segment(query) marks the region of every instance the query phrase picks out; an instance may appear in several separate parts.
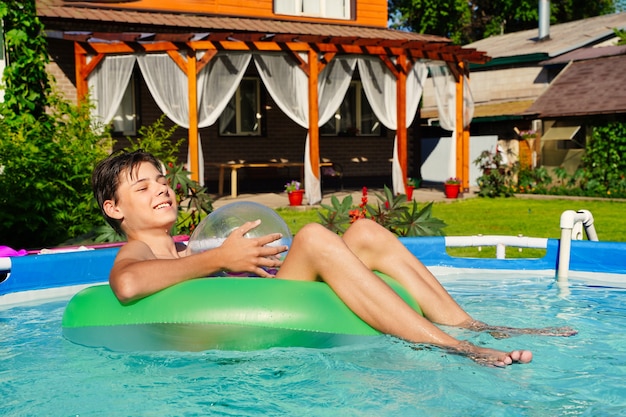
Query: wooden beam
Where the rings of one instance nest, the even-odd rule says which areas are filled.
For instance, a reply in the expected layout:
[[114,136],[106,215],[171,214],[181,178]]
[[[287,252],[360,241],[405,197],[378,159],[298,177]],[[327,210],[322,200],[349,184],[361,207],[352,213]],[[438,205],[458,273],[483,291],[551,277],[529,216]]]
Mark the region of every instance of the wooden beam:
[[456,165],[455,174],[461,181],[462,190],[469,191],[469,132],[465,135],[464,120],[464,83],[463,70],[464,64],[459,61],[456,73],[461,74],[456,81],[456,120],[455,127]]
[[[188,73],[190,56],[188,55],[187,59],[186,59],[177,51],[173,51],[169,50],[167,51],[166,51],[168,55],[177,65],[183,72],[189,75]],[[196,74],[194,71],[194,75]],[[195,58],[195,53],[194,56]]]
[[310,62],[305,61],[300,55],[298,52],[290,50],[286,46],[283,51],[287,53],[297,64],[299,68],[303,71],[304,71],[307,76],[310,76],[310,66],[311,68]]
[[[397,132],[396,130],[398,149],[398,158],[402,173],[403,180],[406,186],[408,174],[408,140],[406,120],[406,83],[407,75],[405,71],[399,70],[396,75],[397,105]],[[406,56],[404,54],[397,56],[397,63],[399,67],[403,69],[406,68]]]
[[86,61],[87,57],[85,50],[81,47],[79,43],[75,42],[74,44],[75,56],[75,73],[76,79],[77,101],[79,103],[83,102],[88,96],[88,84],[87,79],[88,73],[85,73],[84,69],[87,65]]
[[105,55],[103,54],[99,54],[91,57],[91,59],[88,63],[86,60],[86,54],[85,57],[85,63],[82,68],[81,71],[82,78],[86,80],[93,70],[95,70],[102,60],[104,59]]
[[319,68],[316,64],[318,61],[318,53],[312,50],[309,50],[308,54],[309,70],[308,78],[309,118],[309,143],[310,161],[312,172],[318,180],[320,176],[319,133],[319,116],[318,93],[318,84]]
[[197,73],[198,73],[214,58],[218,51],[216,50],[207,50],[202,57],[197,63]]
[[197,64],[195,52],[191,52],[188,56],[186,61],[187,65],[186,72],[188,80],[188,95],[189,117],[188,142],[190,158],[190,165],[189,170],[191,173],[191,179],[200,182],[200,176],[199,178],[200,168],[199,148],[198,137],[198,111],[197,88]]

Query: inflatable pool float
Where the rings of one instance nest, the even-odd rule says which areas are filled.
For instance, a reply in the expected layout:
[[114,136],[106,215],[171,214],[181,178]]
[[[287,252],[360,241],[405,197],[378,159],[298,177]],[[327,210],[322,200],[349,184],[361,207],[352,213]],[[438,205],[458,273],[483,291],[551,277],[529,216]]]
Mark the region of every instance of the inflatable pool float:
[[[69,301],[62,319],[63,334],[68,340],[81,345],[106,348],[117,351],[158,350],[197,351],[214,349],[229,350],[255,350],[277,347],[297,346],[322,348],[358,342],[364,337],[381,334],[364,322],[350,310],[345,305],[325,283],[255,278],[215,278],[189,280],[127,305],[121,304],[114,295],[109,285],[98,285],[87,288],[78,293]],[[404,288],[388,277],[383,277],[395,291],[421,313],[419,307]]]

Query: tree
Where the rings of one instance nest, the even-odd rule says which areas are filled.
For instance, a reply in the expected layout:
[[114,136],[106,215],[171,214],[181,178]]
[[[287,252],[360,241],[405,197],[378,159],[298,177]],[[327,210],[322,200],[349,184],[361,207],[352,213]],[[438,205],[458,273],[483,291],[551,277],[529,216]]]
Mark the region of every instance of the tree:
[[[456,44],[467,44],[494,35],[536,28],[538,24],[538,4],[536,0],[468,0],[388,0],[389,13],[392,18],[390,27],[412,30],[418,32],[448,37]],[[562,23],[614,12],[619,2],[618,0],[599,0],[591,2],[584,0],[563,0],[551,2],[551,24]]]
[[390,26],[397,29],[412,30],[416,32],[442,36],[449,38],[455,43],[459,44],[468,38],[471,24],[471,15],[470,4],[465,0],[388,0],[389,12],[393,19]]
[[8,64],[3,75],[5,86],[5,100],[0,105],[0,243],[18,248],[25,248],[52,246],[89,231],[101,218],[92,197],[90,179],[95,163],[106,156],[112,143],[106,129],[94,129],[90,116],[90,105],[86,103],[76,106],[62,99],[52,91],[53,81],[44,69],[48,59],[42,25],[36,16],[34,0],[22,1],[6,0],[0,4],[0,13],[5,27]]
[[44,67],[49,61],[46,51],[46,39],[42,36],[43,26],[36,17],[35,4],[34,0],[26,1],[6,0],[0,3],[0,17],[3,21],[6,41],[7,54],[10,58],[2,78],[5,86],[4,105],[14,114],[22,114],[32,122],[45,116],[45,109],[48,104],[47,97],[51,90],[49,77]]

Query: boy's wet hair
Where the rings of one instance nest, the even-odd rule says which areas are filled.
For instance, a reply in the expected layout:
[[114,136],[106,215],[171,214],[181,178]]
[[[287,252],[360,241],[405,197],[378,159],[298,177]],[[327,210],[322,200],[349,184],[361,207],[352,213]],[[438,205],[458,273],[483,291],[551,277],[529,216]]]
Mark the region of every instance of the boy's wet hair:
[[140,149],[132,152],[124,151],[114,153],[99,163],[94,170],[92,174],[92,187],[94,196],[101,211],[106,220],[118,234],[124,235],[121,225],[121,221],[110,217],[104,212],[103,205],[106,200],[118,201],[117,191],[120,184],[120,177],[124,174],[130,175],[133,171],[137,169],[142,162],[148,162],[155,166],[159,172],[163,173],[163,167],[160,161],[151,154]]

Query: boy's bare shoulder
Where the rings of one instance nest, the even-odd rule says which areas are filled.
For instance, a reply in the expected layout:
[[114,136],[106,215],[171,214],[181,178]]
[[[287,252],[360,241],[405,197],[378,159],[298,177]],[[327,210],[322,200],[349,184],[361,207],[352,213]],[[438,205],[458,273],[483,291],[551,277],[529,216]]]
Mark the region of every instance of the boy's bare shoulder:
[[151,249],[144,241],[134,240],[130,241],[120,248],[115,260],[116,263],[123,260],[142,260],[155,259],[156,257]]

